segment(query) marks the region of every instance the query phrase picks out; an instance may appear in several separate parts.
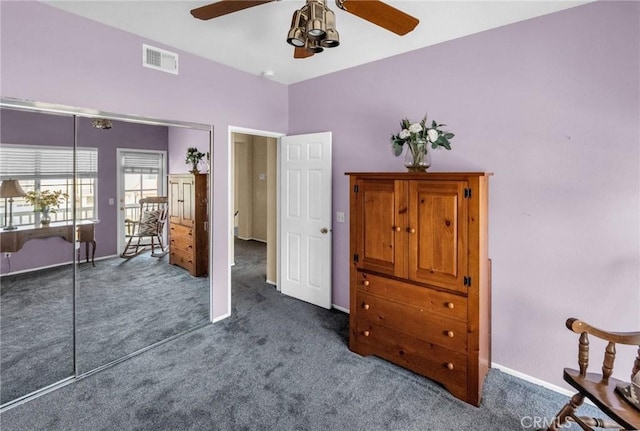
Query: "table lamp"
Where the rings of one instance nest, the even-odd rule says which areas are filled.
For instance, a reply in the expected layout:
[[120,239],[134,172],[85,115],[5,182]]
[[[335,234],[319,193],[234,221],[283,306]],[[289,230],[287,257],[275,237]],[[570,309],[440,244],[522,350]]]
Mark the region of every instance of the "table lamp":
[[8,225],[3,228],[3,230],[11,230],[18,229],[12,225],[12,206],[14,197],[22,197],[26,195],[26,194],[20,185],[18,180],[9,179],[1,182],[0,188],[0,198],[8,198],[9,208],[9,220]]

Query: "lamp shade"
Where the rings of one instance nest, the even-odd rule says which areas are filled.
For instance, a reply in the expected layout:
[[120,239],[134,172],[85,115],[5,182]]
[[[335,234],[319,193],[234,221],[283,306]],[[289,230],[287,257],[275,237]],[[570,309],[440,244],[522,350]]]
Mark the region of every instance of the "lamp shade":
[[21,187],[18,180],[11,179],[5,180],[0,184],[0,197],[3,198],[21,197],[26,195],[25,191]]

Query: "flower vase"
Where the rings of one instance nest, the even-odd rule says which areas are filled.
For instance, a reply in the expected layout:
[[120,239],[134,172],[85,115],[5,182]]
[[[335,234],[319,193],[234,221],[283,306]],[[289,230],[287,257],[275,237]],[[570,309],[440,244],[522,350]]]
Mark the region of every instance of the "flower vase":
[[194,174],[198,174],[199,172],[198,166],[198,162],[193,162],[192,164],[192,168],[190,172],[190,173]]
[[431,157],[426,140],[416,140],[418,141],[407,142],[407,149],[405,152],[404,163],[409,172],[426,172],[427,168],[429,168],[431,164]]
[[41,209],[40,223],[43,225],[49,225],[51,221],[50,214],[50,208],[46,207],[45,207]]

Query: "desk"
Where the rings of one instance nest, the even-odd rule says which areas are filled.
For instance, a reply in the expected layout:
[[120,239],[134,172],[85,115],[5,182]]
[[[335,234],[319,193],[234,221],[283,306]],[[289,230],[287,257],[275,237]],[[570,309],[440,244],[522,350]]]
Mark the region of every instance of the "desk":
[[[20,250],[27,241],[34,239],[42,239],[54,237],[59,237],[73,244],[75,237],[73,230],[73,224],[65,222],[54,222],[49,225],[36,225],[20,226],[16,230],[6,231],[0,230],[0,252],[16,252]],[[92,248],[91,263],[95,266],[94,260],[96,247],[95,234],[95,223],[83,221],[77,224],[78,240],[79,244],[85,242],[86,261],[89,262],[89,246],[91,243]],[[80,251],[78,248],[78,261],[80,257]]]

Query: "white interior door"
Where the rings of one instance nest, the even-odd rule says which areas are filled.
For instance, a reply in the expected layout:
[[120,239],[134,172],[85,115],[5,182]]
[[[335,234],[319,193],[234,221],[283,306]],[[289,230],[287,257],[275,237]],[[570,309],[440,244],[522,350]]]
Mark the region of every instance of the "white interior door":
[[280,246],[279,273],[280,289],[282,293],[325,308],[331,308],[331,217],[332,211],[331,180],[331,132],[281,137],[280,170],[280,218],[279,241]]

